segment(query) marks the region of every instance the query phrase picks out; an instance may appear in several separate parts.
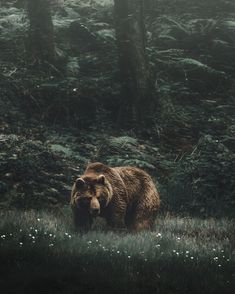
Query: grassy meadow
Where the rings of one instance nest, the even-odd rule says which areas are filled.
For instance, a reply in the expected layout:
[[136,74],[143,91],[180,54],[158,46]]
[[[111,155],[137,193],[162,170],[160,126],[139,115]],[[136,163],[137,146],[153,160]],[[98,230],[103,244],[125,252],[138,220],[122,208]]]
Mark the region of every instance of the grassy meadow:
[[86,234],[82,235],[75,234],[72,229],[70,210],[66,208],[54,213],[43,211],[9,211],[0,213],[0,289],[4,289],[4,293],[105,293],[109,292],[116,293],[234,293],[235,287],[235,220],[221,219],[212,219],[186,218],[170,216],[160,216],[156,222],[156,229],[152,232],[143,232],[136,234],[109,232],[99,220],[93,230]]

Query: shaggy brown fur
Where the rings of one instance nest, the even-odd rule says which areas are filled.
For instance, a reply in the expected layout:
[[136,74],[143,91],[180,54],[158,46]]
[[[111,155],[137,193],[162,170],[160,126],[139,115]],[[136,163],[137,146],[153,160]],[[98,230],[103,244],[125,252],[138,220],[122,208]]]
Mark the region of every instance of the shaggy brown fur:
[[125,228],[126,226],[129,230],[138,231],[144,229],[152,229],[157,211],[160,204],[160,198],[155,186],[150,176],[144,171],[138,168],[130,167],[120,167],[112,168],[101,163],[91,163],[86,169],[84,175],[77,179],[72,187],[71,200],[71,205],[74,216],[75,228],[79,230],[89,229],[95,216],[99,216],[104,217],[109,225],[114,228]]

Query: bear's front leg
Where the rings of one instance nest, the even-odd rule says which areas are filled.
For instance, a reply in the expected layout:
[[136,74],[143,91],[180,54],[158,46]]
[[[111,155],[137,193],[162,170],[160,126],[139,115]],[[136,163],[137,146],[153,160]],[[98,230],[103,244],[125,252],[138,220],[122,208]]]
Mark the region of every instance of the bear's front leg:
[[109,219],[107,220],[108,226],[115,230],[120,231],[126,231],[125,219],[126,209],[126,205],[122,204],[124,205],[118,206],[114,206],[112,207]]
[[90,230],[93,222],[93,220],[89,212],[85,211],[81,209],[75,208],[73,208],[73,217],[75,229],[78,232],[86,232]]

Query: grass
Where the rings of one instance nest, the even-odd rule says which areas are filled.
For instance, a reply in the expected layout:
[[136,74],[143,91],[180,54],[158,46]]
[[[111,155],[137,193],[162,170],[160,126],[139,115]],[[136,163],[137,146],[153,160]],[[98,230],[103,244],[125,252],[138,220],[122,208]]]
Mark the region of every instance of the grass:
[[4,293],[39,293],[43,291],[47,293],[99,293],[103,292],[124,293],[234,293],[235,285],[235,220],[219,219],[221,220],[209,219],[204,220],[197,218],[161,217],[157,220],[155,231],[136,234],[118,233],[102,230],[102,223],[98,223],[94,230],[81,236],[72,232],[70,211],[65,210],[59,213],[28,211],[23,212],[17,211],[0,212],[0,289],[4,289]]

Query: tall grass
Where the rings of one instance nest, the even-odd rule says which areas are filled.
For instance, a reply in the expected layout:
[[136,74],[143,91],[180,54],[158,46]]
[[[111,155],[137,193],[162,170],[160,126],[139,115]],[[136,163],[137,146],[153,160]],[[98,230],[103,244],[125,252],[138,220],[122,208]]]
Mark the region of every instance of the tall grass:
[[210,219],[203,220],[198,218],[160,217],[153,232],[142,232],[137,234],[119,233],[105,230],[99,221],[93,230],[83,235],[75,234],[72,229],[70,211],[54,214],[44,211],[37,212],[33,211],[20,212],[16,211],[0,212],[0,289],[4,289],[4,293],[38,293],[43,291],[49,293],[99,293],[104,292],[121,293],[234,293],[235,285],[235,221],[223,219],[218,220]]

